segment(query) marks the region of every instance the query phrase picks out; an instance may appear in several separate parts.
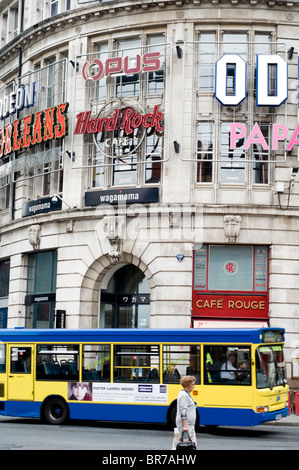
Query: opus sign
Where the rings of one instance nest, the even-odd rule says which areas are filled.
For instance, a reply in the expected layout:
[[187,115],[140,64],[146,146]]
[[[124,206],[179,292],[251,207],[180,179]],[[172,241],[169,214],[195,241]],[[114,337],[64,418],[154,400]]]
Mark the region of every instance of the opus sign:
[[[124,73],[125,74],[134,74],[142,72],[151,72],[159,70],[161,66],[160,56],[160,52],[149,52],[142,55],[142,56],[138,54],[134,57],[129,56],[108,58],[104,63],[100,59],[96,58],[91,62],[86,61],[83,66],[82,73],[84,80],[92,79],[96,81],[100,80],[103,76],[108,77],[112,74]],[[131,62],[135,62],[132,66]]]

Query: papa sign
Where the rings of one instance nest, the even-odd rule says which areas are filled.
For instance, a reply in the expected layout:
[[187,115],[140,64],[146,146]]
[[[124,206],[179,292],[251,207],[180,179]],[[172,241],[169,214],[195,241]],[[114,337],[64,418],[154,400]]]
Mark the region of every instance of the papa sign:
[[[256,106],[279,106],[288,98],[288,76],[287,63],[281,56],[275,55],[257,55],[256,68]],[[228,54],[223,56],[216,62],[215,95],[216,99],[224,106],[238,106],[246,97],[247,71],[247,65],[243,58],[236,54]],[[270,72],[270,68],[275,71],[275,93],[269,93]],[[229,94],[227,85],[228,79],[228,70],[231,69],[231,75],[233,82],[233,93]]]

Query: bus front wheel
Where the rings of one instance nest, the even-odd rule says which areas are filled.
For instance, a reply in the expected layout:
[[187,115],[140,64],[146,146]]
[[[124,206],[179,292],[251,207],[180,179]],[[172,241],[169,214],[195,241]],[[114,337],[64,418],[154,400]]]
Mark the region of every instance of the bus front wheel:
[[51,397],[45,404],[43,410],[43,416],[46,422],[50,424],[59,425],[64,423],[68,418],[69,413],[68,412],[68,407],[66,403],[63,398],[59,397]]

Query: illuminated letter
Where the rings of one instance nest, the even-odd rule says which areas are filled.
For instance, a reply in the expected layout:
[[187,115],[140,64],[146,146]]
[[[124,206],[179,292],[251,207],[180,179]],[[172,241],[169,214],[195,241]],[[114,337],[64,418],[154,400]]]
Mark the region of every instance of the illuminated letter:
[[12,151],[16,151],[20,149],[21,147],[21,140],[22,139],[18,138],[19,132],[19,120],[15,120],[13,124],[13,146]]
[[67,116],[66,118],[65,114],[67,111],[68,107],[68,103],[63,103],[58,106],[57,105],[56,114],[56,119],[57,123],[54,128],[55,130],[55,138],[60,138],[66,135],[67,133]]
[[298,125],[295,130],[288,145],[286,149],[288,151],[292,150],[293,146],[295,145],[299,145],[299,140],[297,139],[299,132],[299,125]]
[[112,73],[118,73],[122,71],[122,59],[121,57],[118,57],[114,58],[108,58],[105,63],[105,74],[107,77]]
[[160,54],[160,52],[154,52],[150,53],[145,53],[143,57],[143,61],[144,65],[143,70],[145,72],[155,71],[160,69],[161,65],[160,58],[159,60]]
[[[216,72],[215,95],[216,99],[223,105],[228,106],[237,106],[246,98],[246,63],[239,55],[233,54],[229,54],[221,57],[216,63]],[[228,90],[227,86],[228,80],[228,71],[230,71],[230,77],[232,81],[232,94],[228,94]]]
[[[279,140],[283,140],[287,137],[288,133],[288,130],[286,126],[277,124],[273,124],[273,129],[272,146],[272,150],[277,150],[278,146],[278,142]],[[282,134],[278,134],[278,130],[280,129],[284,132]]]
[[23,139],[22,148],[26,148],[30,147],[31,142],[30,131],[30,126],[32,118],[31,114],[30,116],[26,116],[23,120]]
[[33,129],[32,138],[32,145],[43,142],[42,141],[42,118],[43,114],[42,112],[38,112],[35,116],[35,121]]
[[[246,126],[240,123],[233,123],[231,124],[230,141],[230,149],[236,149],[236,141],[242,139],[246,134]],[[240,131],[240,133],[235,132],[238,128]]]
[[44,141],[50,140],[53,139],[54,135],[54,107],[53,107],[45,110],[45,115],[44,134]]
[[139,73],[141,70],[141,59],[140,55],[137,54],[136,56],[136,66],[131,68],[130,67],[130,62],[134,62],[135,60],[135,58],[134,58],[127,56],[124,59],[124,71],[126,74],[130,74]]
[[[251,144],[255,144],[260,143],[265,151],[266,150],[269,148],[262,133],[258,124],[256,123],[253,128],[247,140],[245,146],[244,144],[244,149],[247,150]],[[254,137],[256,133],[258,137],[256,138],[254,138]]]
[[[257,106],[279,106],[287,99],[288,93],[288,83],[287,85],[288,78],[287,65],[286,61],[277,55],[257,55],[257,81],[256,102]],[[275,84],[275,95],[269,95],[269,84],[271,79],[273,79]],[[270,76],[269,66],[275,66],[276,78]]]

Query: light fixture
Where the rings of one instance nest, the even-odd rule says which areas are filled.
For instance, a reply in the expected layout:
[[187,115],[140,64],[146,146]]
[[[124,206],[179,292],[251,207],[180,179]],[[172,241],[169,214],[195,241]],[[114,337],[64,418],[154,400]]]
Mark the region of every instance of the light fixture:
[[292,60],[294,52],[294,47],[292,47],[287,51],[288,57],[289,58],[287,59]]
[[178,45],[176,45],[177,56],[180,60],[182,57],[182,50],[180,46]]
[[175,153],[180,153],[180,144],[176,141],[173,142],[174,144]]

